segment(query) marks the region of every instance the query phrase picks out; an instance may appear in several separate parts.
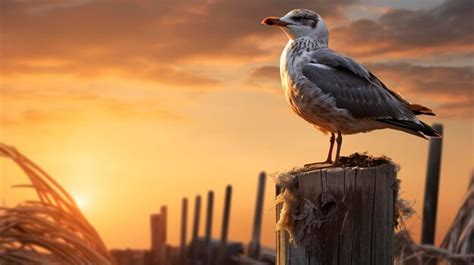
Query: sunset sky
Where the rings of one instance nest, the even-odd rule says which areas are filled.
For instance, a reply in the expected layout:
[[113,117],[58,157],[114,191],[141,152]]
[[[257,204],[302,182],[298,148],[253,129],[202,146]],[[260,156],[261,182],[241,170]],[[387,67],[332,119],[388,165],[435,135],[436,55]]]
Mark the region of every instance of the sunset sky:
[[[260,20],[267,16],[281,16],[294,8],[309,8],[324,16],[330,31],[330,47],[365,64],[389,87],[402,93],[409,101],[431,107],[439,116],[422,118],[426,123],[442,123],[445,127],[438,218],[437,243],[441,240],[462,201],[474,163],[474,39],[472,18],[474,7],[473,0],[354,0],[332,1],[271,0],[248,1],[226,0],[124,0],[110,1],[88,0],[0,0],[0,141],[16,147],[57,179],[71,194],[80,199],[84,212],[110,248],[149,248],[149,215],[165,204],[169,209],[169,242],[177,244],[181,197],[186,196],[193,200],[197,193],[205,196],[208,190],[216,191],[215,237],[219,236],[225,184],[233,184],[234,190],[229,239],[247,242],[250,238],[258,173],[263,170],[271,174],[325,158],[329,139],[294,114],[284,99],[279,78],[278,66],[280,53],[287,41],[286,36],[279,30],[261,25]],[[415,202],[414,207],[421,217],[428,141],[395,131],[385,130],[345,137],[342,153],[365,152],[388,156],[401,166],[402,197]],[[14,185],[28,181],[11,162],[2,160],[0,164],[0,206],[13,206],[20,200],[34,198],[34,193],[10,188]],[[274,182],[268,178],[264,209],[263,244],[272,247],[274,243]],[[420,217],[415,216],[407,223],[415,238],[419,239]]]

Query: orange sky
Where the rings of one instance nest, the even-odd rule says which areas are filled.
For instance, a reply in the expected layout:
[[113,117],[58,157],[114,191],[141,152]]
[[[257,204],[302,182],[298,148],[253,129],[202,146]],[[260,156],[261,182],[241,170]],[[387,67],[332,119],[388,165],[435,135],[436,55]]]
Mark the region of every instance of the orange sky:
[[[149,246],[149,215],[165,204],[169,207],[169,238],[171,243],[177,244],[180,203],[183,196],[205,195],[210,188],[216,192],[216,209],[214,233],[218,237],[225,184],[233,184],[234,190],[230,229],[230,239],[247,242],[250,236],[258,172],[262,170],[273,173],[325,158],[328,139],[292,113],[281,93],[277,67],[280,53],[286,41],[285,36],[276,30],[260,26],[259,21],[267,15],[282,15],[292,8],[305,7],[316,10],[327,18],[331,34],[330,46],[366,64],[390,87],[401,92],[408,100],[431,107],[440,115],[423,120],[429,123],[440,122],[445,126],[437,241],[441,239],[460,205],[474,161],[473,88],[473,66],[472,27],[469,22],[472,6],[468,1],[422,1],[417,5],[386,0],[365,2],[346,0],[333,5],[325,1],[262,1],[255,3],[228,0],[206,1],[94,1],[76,0],[67,2],[52,1],[1,1],[1,96],[0,107],[1,115],[0,138],[2,142],[13,145],[55,177],[68,191],[84,200],[84,212],[111,248],[145,248]],[[377,155],[385,154],[401,165],[403,198],[414,201],[417,212],[421,213],[428,142],[399,132],[389,130],[345,137],[343,154],[364,151]],[[26,182],[20,171],[9,162],[1,161],[0,202],[9,206],[34,194],[25,191],[11,189],[9,185]],[[274,234],[273,182],[268,178],[264,210],[263,243],[273,247]],[[408,226],[418,239],[419,217],[413,217]]]

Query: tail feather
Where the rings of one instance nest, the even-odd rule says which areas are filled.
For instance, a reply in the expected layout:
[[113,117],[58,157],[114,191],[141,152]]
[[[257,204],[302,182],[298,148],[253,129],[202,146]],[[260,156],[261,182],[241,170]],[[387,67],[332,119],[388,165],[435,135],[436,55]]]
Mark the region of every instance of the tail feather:
[[427,124],[422,121],[419,122],[423,125],[423,127],[424,129],[420,131],[424,134],[431,137],[438,138],[442,137],[441,133],[434,130],[431,126]]
[[435,116],[436,114],[430,109],[424,106],[417,104],[410,104],[409,108],[415,115],[419,115],[423,114],[426,115]]
[[425,136],[437,138],[442,137],[442,136],[439,132],[435,131],[432,127],[425,123],[421,121],[418,123],[411,121],[407,120],[385,119],[379,119],[378,121],[388,124],[390,127],[410,133],[426,139],[426,137]]

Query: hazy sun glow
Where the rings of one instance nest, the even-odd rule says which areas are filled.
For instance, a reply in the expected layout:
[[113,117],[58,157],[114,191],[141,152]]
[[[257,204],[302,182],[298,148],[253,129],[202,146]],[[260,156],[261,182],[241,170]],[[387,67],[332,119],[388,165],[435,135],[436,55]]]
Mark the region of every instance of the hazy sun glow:
[[86,208],[88,206],[88,202],[87,198],[81,195],[73,194],[75,195],[72,195],[74,200],[79,208],[82,210]]

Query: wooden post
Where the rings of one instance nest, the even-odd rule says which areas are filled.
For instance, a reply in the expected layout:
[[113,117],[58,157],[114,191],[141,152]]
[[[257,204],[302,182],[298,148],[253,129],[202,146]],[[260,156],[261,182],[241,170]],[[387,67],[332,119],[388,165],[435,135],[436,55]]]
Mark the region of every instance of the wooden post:
[[[441,162],[442,144],[442,138],[430,138],[428,163],[427,168],[425,188],[422,223],[421,243],[426,244],[433,245],[435,239],[436,219],[438,199],[439,183]],[[443,133],[443,126],[440,124],[434,124],[433,129],[441,134]]]
[[[297,203],[290,218],[297,238],[300,242],[295,245],[289,242],[289,234],[284,230],[277,231],[277,265],[346,265],[353,264],[376,265],[393,265],[393,247],[395,196],[395,185],[396,167],[392,164],[386,163],[373,167],[367,167],[318,169],[306,172],[294,173],[295,177],[294,186]],[[277,219],[281,210],[281,204],[277,209]]]
[[229,185],[226,187],[224,207],[223,218],[223,219],[221,231],[221,236],[220,240],[219,253],[218,253],[216,265],[225,265],[226,263],[225,264],[227,257],[227,248],[226,250],[227,244],[228,232],[231,202],[232,192],[232,187],[233,186]]
[[158,261],[160,253],[159,252],[161,238],[160,231],[161,223],[161,219],[159,214],[153,214],[150,216],[151,232],[151,264],[154,265],[159,265]]
[[166,262],[166,227],[167,211],[166,206],[162,206],[161,209],[160,214],[155,214],[151,215],[151,257],[151,264],[156,265],[164,265]]
[[252,237],[248,247],[248,256],[255,259],[258,259],[260,255],[260,242],[261,230],[262,220],[263,208],[265,188],[265,184],[266,176],[265,172],[260,172],[257,190],[256,204],[255,208],[253,228]]
[[204,264],[211,265],[212,261],[212,248],[211,246],[212,228],[213,206],[214,202],[214,195],[213,191],[209,191],[208,193],[207,200],[206,222],[205,233],[205,257]]
[[181,219],[181,227],[180,244],[180,248],[179,265],[183,265],[187,263],[187,252],[186,243],[187,223],[187,214],[188,202],[187,198],[183,198],[182,202]]
[[200,216],[201,202],[201,198],[198,194],[195,199],[194,215],[193,226],[192,236],[191,247],[191,258],[193,265],[198,258],[198,242],[197,242],[199,230]]
[[161,227],[160,232],[162,236],[161,237],[161,242],[160,249],[159,254],[160,252],[160,257],[159,259],[160,265],[167,265],[167,255],[168,257],[167,248],[167,208],[166,206],[162,206],[160,210],[160,214],[162,222],[161,223]]

